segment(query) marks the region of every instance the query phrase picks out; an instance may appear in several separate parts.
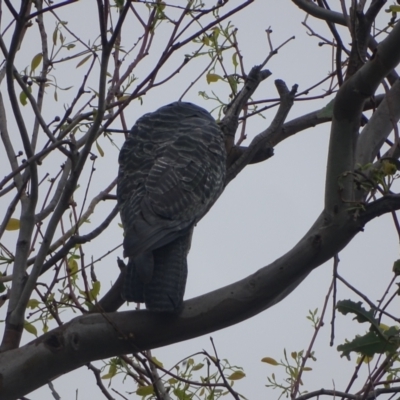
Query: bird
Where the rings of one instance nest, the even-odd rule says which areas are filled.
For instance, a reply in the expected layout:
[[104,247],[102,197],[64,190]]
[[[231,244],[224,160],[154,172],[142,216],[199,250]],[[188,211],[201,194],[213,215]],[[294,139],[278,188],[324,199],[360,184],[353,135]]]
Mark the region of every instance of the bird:
[[151,113],[145,114],[136,121],[120,151],[117,184],[117,200],[124,233],[123,245],[124,257],[128,257],[126,276],[122,291],[122,298],[129,302],[144,303],[149,311],[177,313],[182,309],[187,276],[187,256],[190,249],[194,227],[209,210],[224,190],[226,171],[226,153],[223,134],[217,123],[208,111],[191,103],[178,101],[162,107]]

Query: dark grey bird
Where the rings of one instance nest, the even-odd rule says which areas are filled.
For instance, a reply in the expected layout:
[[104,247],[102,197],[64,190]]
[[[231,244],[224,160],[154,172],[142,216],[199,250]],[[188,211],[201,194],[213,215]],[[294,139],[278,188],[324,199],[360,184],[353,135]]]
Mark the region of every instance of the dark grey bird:
[[175,102],[143,116],[134,125],[120,152],[117,197],[125,235],[123,243],[124,257],[128,257],[127,274],[123,290],[123,297],[128,301],[146,304],[148,310],[163,312],[179,312],[182,306],[187,276],[187,259],[194,225],[205,215],[223,191],[226,167],[226,155],[223,135],[214,118],[205,110],[191,103]]

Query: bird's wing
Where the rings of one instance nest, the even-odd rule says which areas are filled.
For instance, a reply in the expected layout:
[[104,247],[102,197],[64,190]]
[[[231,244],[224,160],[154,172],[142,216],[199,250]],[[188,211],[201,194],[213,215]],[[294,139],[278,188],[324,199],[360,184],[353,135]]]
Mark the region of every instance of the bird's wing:
[[198,107],[192,105],[183,107],[179,105],[174,114],[174,107],[164,107],[156,112],[142,117],[135,126],[129,138],[121,151],[119,182],[118,190],[121,207],[121,216],[126,234],[124,244],[125,255],[133,257],[139,254],[156,249],[185,234],[208,210],[222,191],[225,172],[225,156],[221,132],[212,117],[206,118],[198,112]]

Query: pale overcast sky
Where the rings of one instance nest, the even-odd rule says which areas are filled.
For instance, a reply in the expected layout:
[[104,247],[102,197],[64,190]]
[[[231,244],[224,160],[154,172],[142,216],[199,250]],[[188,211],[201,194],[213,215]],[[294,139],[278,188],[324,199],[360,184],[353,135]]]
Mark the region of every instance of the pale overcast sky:
[[[188,261],[189,274],[185,298],[192,298],[241,279],[284,254],[305,234],[323,208],[324,183],[329,133],[329,125],[325,124],[298,134],[277,146],[273,158],[262,164],[247,167],[227,188],[213,208],[196,227]],[[265,387],[268,376],[275,372],[277,379],[284,378],[283,370],[261,362],[261,358],[269,356],[279,360],[283,357],[283,348],[289,353],[307,348],[313,332],[310,322],[306,320],[308,310],[321,309],[332,277],[332,260],[316,270],[287,298],[272,308],[247,321],[212,334],[220,358],[227,358],[231,364],[243,367],[247,377],[236,382],[234,388],[249,399],[278,398],[279,392]],[[301,23],[305,14],[289,1],[269,1],[259,0],[231,19],[238,30],[238,38],[247,71],[264,60],[269,51],[265,30],[271,26],[273,43],[276,47],[292,36],[296,36],[266,65],[273,75],[259,87],[256,97],[276,97],[274,79],[283,79],[289,87],[298,83],[300,92],[323,78],[331,71],[331,50],[326,46],[318,47],[319,39],[309,36]],[[398,239],[389,215],[370,223],[340,255],[339,272],[374,301],[381,296],[391,277],[390,271],[393,261],[398,258]],[[330,349],[330,310],[314,348],[318,362],[308,364],[314,370],[303,375],[304,388],[310,391],[322,388],[344,390],[355,366],[355,356],[350,362],[341,358],[335,347],[346,339],[352,339],[356,333],[363,333],[365,328],[351,321],[351,317],[337,316],[335,345]],[[196,76],[190,66],[180,74],[178,79],[145,96],[143,107],[134,102],[126,112],[129,126],[141,115],[178,99],[188,83]],[[57,379],[52,383],[63,400],[102,398],[93,375],[85,366],[78,370]],[[152,351],[168,368],[186,356],[204,349],[213,353],[209,335]],[[89,14],[96,9],[87,0],[70,6],[70,25],[93,37],[97,28],[97,16]],[[101,144],[106,152],[106,161],[98,160],[94,194],[116,177],[118,151],[103,140]],[[96,271],[105,291],[118,274],[115,258],[122,255],[121,248],[96,266]],[[117,226],[118,218],[107,234],[87,247],[86,253],[100,254],[105,249],[110,249],[122,240],[122,230]],[[200,105],[210,110],[216,105],[211,102],[206,102],[197,95],[199,90],[223,92],[217,84],[208,85],[203,77],[184,99]],[[316,102],[295,102],[287,120],[322,107],[330,100],[326,98]],[[272,110],[265,114],[266,119],[253,118],[247,126],[249,139],[267,127],[274,114]],[[31,400],[52,400],[49,388],[44,387],[27,396]],[[330,37],[323,23],[309,18],[308,23],[317,31]],[[122,393],[135,391],[134,383],[127,380],[125,385],[115,385]],[[350,298],[361,300],[339,285],[338,299]],[[56,114],[68,96],[66,91],[55,106],[56,110],[48,109],[48,115]],[[9,232],[6,239],[9,243],[16,238],[16,232]],[[229,0],[229,8],[239,4],[240,0]],[[33,339],[32,335],[24,334],[24,343]],[[123,137],[115,136],[116,143],[121,146]],[[22,54],[17,69],[23,69],[25,65],[21,60]],[[310,95],[320,95],[323,89],[318,89]],[[4,318],[5,306],[0,311],[0,318]],[[6,162],[2,155],[0,163]]]

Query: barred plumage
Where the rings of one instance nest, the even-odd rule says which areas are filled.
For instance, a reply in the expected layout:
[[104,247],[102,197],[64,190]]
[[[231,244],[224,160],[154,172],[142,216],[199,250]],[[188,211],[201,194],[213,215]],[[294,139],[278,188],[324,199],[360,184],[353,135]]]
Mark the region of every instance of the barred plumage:
[[223,135],[215,121],[207,111],[190,103],[176,102],[143,116],[135,124],[121,150],[119,161],[120,167],[118,177],[117,197],[119,203],[121,218],[125,233],[124,243],[124,256],[129,258],[127,275],[123,295],[126,300],[145,303],[149,310],[176,312],[181,308],[185,288],[187,272],[187,256],[190,246],[193,227],[208,211],[222,192],[225,178],[226,158]]

